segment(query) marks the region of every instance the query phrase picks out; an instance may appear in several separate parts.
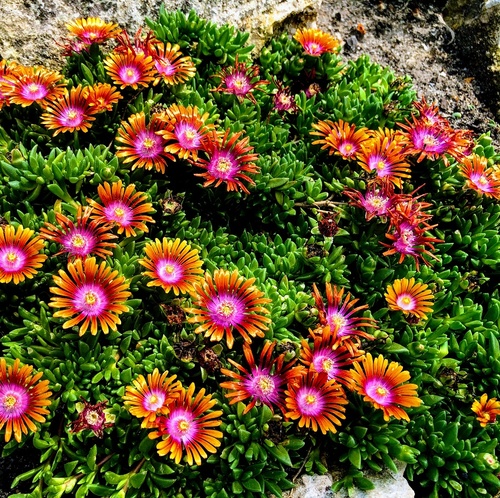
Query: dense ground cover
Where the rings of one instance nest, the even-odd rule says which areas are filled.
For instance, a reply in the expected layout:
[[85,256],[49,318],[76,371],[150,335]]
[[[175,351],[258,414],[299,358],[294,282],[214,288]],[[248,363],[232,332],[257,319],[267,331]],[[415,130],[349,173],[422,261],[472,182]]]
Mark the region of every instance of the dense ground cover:
[[344,63],[336,39],[312,29],[275,38],[254,61],[244,35],[227,26],[218,27],[195,16],[163,11],[140,34],[125,34],[118,26],[92,19],[71,22],[65,46],[67,65],[59,72],[1,62],[0,297],[4,311],[1,318],[0,419],[5,434],[4,457],[35,447],[39,462],[14,480],[15,496],[263,496],[292,487],[296,472],[323,472],[334,466],[342,470],[338,486],[371,487],[362,470],[393,468],[395,459],[409,463],[405,474],[421,496],[492,496],[498,488],[497,436],[500,302],[498,297],[500,190],[496,152],[489,137],[453,128],[434,105],[417,99],[409,78],[399,77],[364,56]]

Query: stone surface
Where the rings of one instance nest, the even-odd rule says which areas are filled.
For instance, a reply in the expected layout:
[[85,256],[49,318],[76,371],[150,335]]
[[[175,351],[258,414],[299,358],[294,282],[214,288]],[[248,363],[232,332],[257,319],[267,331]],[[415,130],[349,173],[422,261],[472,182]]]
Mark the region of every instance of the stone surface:
[[380,473],[370,473],[368,472],[364,475],[373,482],[376,488],[366,491],[355,489],[350,495],[344,490],[334,493],[330,490],[334,480],[331,475],[325,475],[321,476],[317,475],[310,476],[304,475],[300,478],[296,488],[287,493],[282,494],[284,498],[392,498],[413,498],[415,494],[414,490],[410,487],[404,476],[404,472],[406,464],[398,463],[398,472],[394,473],[388,470]]
[[[0,58],[17,60],[24,64],[41,64],[45,66],[56,66],[60,64],[60,48],[55,44],[68,34],[65,25],[69,21],[81,17],[100,17],[105,20],[115,22],[132,33],[142,26],[146,17],[156,19],[162,0],[2,0],[0,4]],[[307,21],[313,20],[322,0],[251,0],[244,2],[237,0],[165,0],[166,10],[180,10],[186,13],[193,9],[202,17],[218,24],[228,23],[251,34],[250,42],[259,48],[290,18],[305,16]]]
[[500,0],[448,0],[443,16],[444,20],[453,31],[455,35],[454,41],[463,60],[473,71],[481,86],[484,94],[484,99],[491,101],[491,106],[498,117],[500,117]]

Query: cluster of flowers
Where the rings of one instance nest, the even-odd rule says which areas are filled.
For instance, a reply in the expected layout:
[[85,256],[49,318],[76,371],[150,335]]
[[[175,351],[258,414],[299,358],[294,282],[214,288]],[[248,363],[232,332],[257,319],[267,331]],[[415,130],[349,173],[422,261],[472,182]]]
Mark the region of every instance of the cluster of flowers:
[[[314,431],[333,432],[345,417],[346,389],[356,392],[388,418],[409,419],[404,407],[420,406],[416,385],[407,383],[410,376],[399,364],[361,350],[361,339],[374,339],[364,328],[376,328],[375,320],[360,315],[368,308],[343,289],[326,284],[327,305],[315,285],[313,294],[319,314],[319,325],[302,344],[298,357],[287,361],[286,353],[276,354],[277,342],[264,342],[257,362],[251,348],[252,339],[264,337],[270,321],[266,306],[270,301],[254,284],[256,280],[222,269],[204,273],[198,252],[185,241],[166,239],[147,242],[141,263],[149,286],[160,286],[167,292],[191,295],[188,322],[196,325],[195,332],[233,349],[235,330],[243,340],[243,352],[247,367],[228,359],[236,370],[220,369],[229,380],[220,383],[231,403],[248,402],[245,411],[262,404],[279,409],[284,417]],[[47,222],[36,237],[31,229],[0,225],[0,282],[16,284],[34,276],[46,259],[43,239],[56,242],[69,257],[67,269],[54,276],[50,306],[58,309],[53,316],[65,319],[63,329],[80,325],[80,334],[116,331],[120,314],[128,311],[129,283],[101,259],[111,255],[118,235],[135,236],[137,230],[147,232],[153,208],[146,195],[119,181],[98,186],[99,203],[89,198],[87,206],[78,206],[75,221],[58,212],[55,224]],[[368,217],[388,217],[390,225],[388,253],[414,257],[417,267],[437,240],[424,234],[433,227],[420,196],[395,192],[410,175],[409,155],[418,155],[417,162],[449,155],[458,160],[469,187],[486,196],[500,198],[500,180],[497,172],[487,166],[487,160],[471,154],[472,141],[467,132],[453,130],[435,107],[422,102],[416,106],[420,116],[401,126],[405,131],[359,129],[345,122],[320,121],[314,125],[315,142],[332,154],[357,161],[366,172],[376,174],[365,195],[351,189],[345,192],[354,205],[364,208]],[[167,160],[184,159],[204,169],[205,185],[226,183],[228,189],[250,193],[244,182],[254,183],[248,175],[258,173],[257,156],[242,133],[219,132],[198,109],[175,104],[147,118],[143,112],[130,116],[118,132],[116,154],[133,168],[145,168],[165,172]],[[221,445],[221,411],[212,409],[217,401],[202,388],[195,395],[195,384],[184,387],[174,375],[156,370],[145,378],[142,374],[125,390],[124,403],[133,415],[143,419],[141,427],[152,430],[148,437],[159,440],[157,451],[179,462],[185,453],[188,464],[199,463]],[[0,63],[0,106],[37,104],[43,109],[42,124],[55,132],[88,131],[96,113],[111,110],[122,96],[118,88],[108,83],[67,89],[61,74],[39,67],[30,68],[4,61]],[[181,54],[178,47],[138,34],[133,41],[115,25],[92,18],[78,20],[67,26],[75,38],[66,46],[69,53],[88,49],[91,44],[116,39],[119,44],[104,62],[108,76],[121,90],[159,84],[178,84],[194,76],[196,70],[190,58]],[[32,367],[21,366],[18,359],[9,368],[4,358],[0,359],[0,429],[6,426],[5,441],[37,429],[33,421],[43,422],[50,403],[48,381],[40,381],[41,374],[32,375]],[[419,320],[432,310],[432,295],[427,286],[412,279],[399,279],[387,287],[386,297],[389,307]],[[221,82],[214,90],[253,100],[253,90],[261,90],[269,82],[259,79],[258,67],[237,61],[216,75]],[[297,31],[296,38],[310,56],[338,50],[339,41],[316,30]],[[92,429],[98,436],[110,422],[104,415],[105,402],[94,405],[85,404],[72,430]],[[500,402],[484,396],[472,406],[482,425],[493,421],[500,412]],[[277,110],[296,110],[289,89],[279,86],[274,102]]]

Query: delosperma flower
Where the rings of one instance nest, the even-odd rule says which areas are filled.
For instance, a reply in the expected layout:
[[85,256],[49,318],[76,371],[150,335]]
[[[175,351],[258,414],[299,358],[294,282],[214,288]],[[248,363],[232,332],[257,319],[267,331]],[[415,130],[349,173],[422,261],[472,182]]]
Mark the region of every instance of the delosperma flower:
[[133,386],[127,386],[125,395],[123,396],[124,404],[132,415],[139,418],[143,418],[142,427],[152,427],[158,416],[167,415],[170,411],[170,407],[174,400],[178,398],[182,390],[181,383],[177,379],[176,375],[169,376],[169,372],[166,371],[161,374],[156,367],[153,372],[145,377],[142,374],[132,381]]
[[79,18],[66,24],[66,26],[71,35],[72,35],[82,42],[89,45],[93,43],[100,44],[106,41],[114,38],[122,31],[118,24],[107,22],[97,17],[90,17],[86,18]]
[[116,148],[116,156],[120,158],[124,164],[132,163],[130,169],[143,168],[149,170],[154,169],[159,172],[164,173],[166,168],[167,160],[175,161],[174,156],[164,151],[166,142],[157,132],[165,127],[163,122],[157,119],[154,114],[147,125],[144,112],[140,112],[129,117],[127,121],[122,122],[115,141],[119,144]]
[[193,315],[187,321],[196,324],[195,333],[202,333],[212,341],[220,341],[225,337],[227,346],[230,350],[234,343],[233,331],[237,331],[247,343],[251,343],[253,337],[263,337],[270,319],[267,315],[270,311],[263,306],[272,301],[265,297],[263,292],[254,286],[255,278],[248,279],[239,275],[236,270],[232,272],[218,268],[213,275],[206,271],[204,281],[195,285],[193,292],[193,306],[185,311]]
[[366,305],[356,306],[359,300],[358,298],[353,298],[350,292],[345,293],[345,288],[334,286],[327,282],[326,287],[327,304],[326,308],[323,299],[315,283],[313,285],[313,295],[319,314],[319,323],[323,326],[328,326],[332,332],[336,334],[339,338],[345,337],[360,336],[369,339],[373,339],[372,335],[360,329],[360,327],[367,327],[372,328],[376,327],[376,322],[372,317],[355,316],[369,307]]
[[203,270],[201,269],[203,262],[200,257],[198,250],[193,248],[185,241],[178,239],[170,239],[164,238],[160,241],[158,238],[153,242],[147,242],[144,251],[147,256],[138,262],[148,270],[142,273],[151,279],[147,285],[150,286],[161,286],[166,292],[173,291],[174,295],[184,294],[192,291],[195,284],[202,279]]
[[209,118],[209,113],[200,114],[198,108],[191,106],[185,107],[181,105],[173,104],[162,113],[158,114],[156,118],[165,123],[164,127],[157,132],[166,142],[165,152],[175,155],[182,159],[191,159],[196,161],[198,156],[198,152],[202,147],[203,138],[214,126],[205,122]]
[[270,83],[266,80],[260,80],[259,73],[259,67],[256,65],[250,65],[245,62],[238,62],[238,55],[236,55],[234,66],[226,67],[212,77],[220,80],[219,85],[211,91],[226,93],[235,95],[241,103],[247,97],[253,104],[258,104],[253,94],[255,90],[263,90],[259,88]]
[[482,427],[486,427],[487,425],[495,422],[497,415],[500,415],[500,401],[495,398],[488,398],[488,394],[484,393],[479,400],[475,400],[472,405],[471,410],[475,413],[477,417],[476,417]]
[[229,358],[228,360],[240,373],[234,372],[228,369],[222,368],[221,373],[234,380],[221,382],[220,387],[230,390],[225,396],[230,400],[229,404],[251,400],[246,406],[243,413],[249,412],[254,406],[264,404],[273,410],[276,405],[284,414],[285,410],[284,401],[284,387],[302,375],[304,368],[300,366],[294,366],[297,360],[285,361],[286,352],[274,357],[273,356],[277,341],[267,341],[264,345],[259,356],[259,360],[257,364],[251,348],[246,342],[243,346],[243,353],[249,368],[246,368]]
[[410,178],[410,170],[409,165],[403,152],[403,148],[398,138],[400,133],[387,129],[373,131],[370,139],[362,142],[360,151],[357,155],[357,160],[361,167],[366,171],[374,174],[379,178],[386,178],[400,188],[404,180]]
[[335,53],[340,49],[341,43],[339,39],[327,33],[317,29],[311,28],[306,29],[298,29],[293,38],[298,41],[302,46],[306,54],[313,56],[319,56],[325,53]]
[[129,284],[124,277],[119,275],[118,270],[113,270],[103,261],[98,265],[95,258],[91,257],[84,260],[78,259],[74,262],[68,262],[67,272],[61,269],[58,275],[53,276],[55,287],[50,288],[52,295],[49,306],[59,309],[53,314],[54,318],[68,319],[62,324],[63,330],[80,324],[79,333],[81,337],[89,328],[92,335],[96,335],[100,328],[106,335],[111,330],[115,331],[121,322],[119,315],[129,309],[125,302],[130,295]]
[[92,431],[97,438],[102,438],[104,434],[104,429],[111,427],[114,425],[115,416],[113,415],[105,408],[108,402],[107,400],[92,404],[84,400],[76,404],[76,408],[79,415],[77,419],[71,423],[71,432],[77,433],[86,430]]
[[102,224],[95,220],[90,220],[90,215],[93,208],[79,206],[76,217],[76,222],[61,213],[56,213],[55,215],[58,226],[48,222],[40,229],[40,236],[45,239],[53,241],[61,245],[61,250],[54,255],[66,253],[69,258],[85,258],[90,255],[94,255],[104,259],[108,256],[112,255],[112,250],[117,244],[113,241],[118,237],[110,232],[112,225],[108,224]]
[[124,186],[121,180],[111,184],[107,182],[99,185],[97,191],[102,204],[90,199],[86,200],[93,209],[91,217],[101,223],[111,223],[117,226],[118,234],[124,233],[127,237],[136,235],[136,230],[140,230],[144,232],[148,232],[147,222],[154,222],[153,218],[146,214],[154,211],[151,203],[147,202],[147,195],[142,192],[137,192],[133,184]]
[[387,290],[385,296],[390,309],[394,310],[401,311],[406,315],[414,316],[420,319],[427,319],[427,313],[432,312],[433,299],[433,295],[427,284],[419,283],[415,282],[415,277],[409,279],[405,278],[396,280],[391,284],[387,286]]
[[47,257],[42,251],[44,247],[44,242],[42,238],[38,236],[33,237],[35,231],[18,225],[17,230],[13,225],[0,226],[0,283],[8,283],[12,281],[15,284],[22,282],[27,278],[31,279],[42,266]]
[[114,105],[123,97],[116,87],[106,83],[96,83],[95,85],[84,87],[83,93],[88,105],[92,110],[93,112],[98,113],[112,110]]
[[88,102],[83,87],[79,86],[71,88],[71,90],[65,90],[61,98],[57,100],[53,100],[47,104],[45,111],[42,115],[41,120],[42,124],[48,129],[55,130],[54,136],[60,133],[67,132],[81,131],[85,133],[90,129],[95,118],[93,115],[96,111],[95,107],[91,107]]
[[154,45],[152,49],[149,53],[153,56],[154,63],[157,75],[153,83],[155,85],[162,81],[169,85],[174,85],[183,83],[194,77],[196,73],[196,68],[190,57],[182,54],[179,45],[168,43],[159,43]]
[[461,160],[461,164],[459,164],[460,174],[466,179],[465,184],[466,187],[473,190],[478,194],[495,199],[500,199],[500,168],[488,167],[487,158],[472,153],[472,155]]
[[338,337],[337,333],[331,331],[330,327],[320,327],[319,333],[316,331],[310,331],[310,337],[313,341],[312,347],[307,340],[301,340],[300,358],[300,362],[310,369],[318,373],[323,372],[327,374],[329,380],[333,379],[345,385],[350,381],[349,372],[346,367],[350,365],[363,354],[354,343],[348,344],[348,337],[343,340]]
[[26,107],[36,103],[45,108],[49,101],[55,101],[61,97],[65,91],[65,85],[63,77],[59,72],[50,70],[40,66],[24,66],[15,64],[8,73],[3,75],[2,92],[9,100],[10,104],[16,104]]
[[361,150],[362,144],[372,137],[372,132],[365,127],[357,128],[355,124],[350,124],[341,120],[334,122],[327,120],[311,124],[314,130],[310,134],[321,138],[312,142],[314,144],[322,145],[321,149],[327,150],[330,155],[334,154],[340,156],[345,159],[356,159]]
[[381,354],[374,359],[371,354],[367,353],[363,360],[353,363],[354,368],[350,371],[351,379],[350,388],[362,396],[364,400],[370,403],[376,408],[382,410],[384,415],[384,420],[389,421],[391,417],[410,421],[407,412],[401,407],[420,407],[421,401],[417,395],[417,384],[406,383],[410,378],[409,372],[403,370],[402,366],[396,362],[389,362]]
[[319,373],[309,370],[295,384],[290,384],[285,392],[286,396],[286,418],[293,420],[298,420],[299,427],[311,428],[315,433],[319,429],[324,435],[328,432],[337,432],[336,426],[340,426],[345,418],[345,406],[349,404],[342,386],[334,379],[328,380],[327,374],[323,372]]
[[205,395],[205,389],[201,389],[193,399],[196,384],[192,383],[188,389],[182,389],[178,398],[174,400],[170,406],[169,415],[157,417],[154,431],[148,434],[149,438],[154,439],[161,438],[157,445],[157,451],[160,456],[167,455],[179,465],[184,455],[188,465],[201,465],[203,459],[207,458],[207,453],[216,453],[217,449],[221,444],[223,433],[216,429],[222,422],[221,415],[224,413],[220,410],[210,411],[217,402],[210,394]]
[[23,434],[37,431],[37,427],[34,422],[43,423],[49,411],[46,407],[52,403],[48,398],[53,394],[49,389],[49,380],[40,380],[42,376],[41,372],[33,374],[33,367],[29,365],[21,366],[19,358],[15,360],[13,364],[8,366],[5,358],[0,358],[0,431],[5,427],[5,443],[9,442],[13,434],[16,442],[21,442]]
[[196,176],[202,176],[205,180],[204,187],[212,185],[218,186],[224,183],[228,191],[236,191],[240,190],[248,194],[250,193],[244,182],[254,186],[255,182],[247,174],[256,174],[260,172],[260,168],[253,162],[258,159],[258,155],[253,152],[253,148],[249,143],[249,137],[240,138],[243,133],[241,132],[231,134],[230,130],[226,130],[223,137],[220,137],[217,132],[213,131],[206,135],[203,145],[203,152],[207,159],[200,157],[193,164],[206,170],[205,172],[196,174]]
[[155,77],[155,71],[154,62],[152,56],[148,56],[130,50],[126,52],[116,52],[110,53],[104,61],[106,71],[115,85],[118,85],[121,89],[130,88],[136,90],[140,87],[146,87],[154,81]]

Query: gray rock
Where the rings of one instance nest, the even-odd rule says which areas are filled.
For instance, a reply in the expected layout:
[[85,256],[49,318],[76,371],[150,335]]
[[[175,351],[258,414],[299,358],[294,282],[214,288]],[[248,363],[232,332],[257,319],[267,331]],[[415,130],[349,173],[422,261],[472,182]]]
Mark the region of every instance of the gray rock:
[[[66,23],[81,17],[99,17],[107,21],[115,22],[132,33],[144,25],[145,17],[156,18],[162,0],[1,0],[0,5],[0,59],[16,60],[26,65],[39,64],[49,67],[59,65],[62,61],[58,44],[67,35]],[[165,0],[167,10],[180,10],[186,13],[193,9],[203,18],[219,24],[230,24],[241,30],[251,33],[250,41],[258,50],[272,36],[283,22],[292,17],[305,15],[309,22],[315,15],[323,0],[251,0],[244,2],[237,0]]]
[[403,475],[406,465],[402,463],[397,463],[398,469],[397,473],[387,470],[380,473],[365,473],[365,477],[371,480],[376,488],[366,491],[355,489],[350,495],[344,490],[334,493],[331,490],[334,481],[331,475],[304,475],[300,478],[296,488],[287,493],[282,494],[284,498],[388,498],[412,498],[416,495]]

